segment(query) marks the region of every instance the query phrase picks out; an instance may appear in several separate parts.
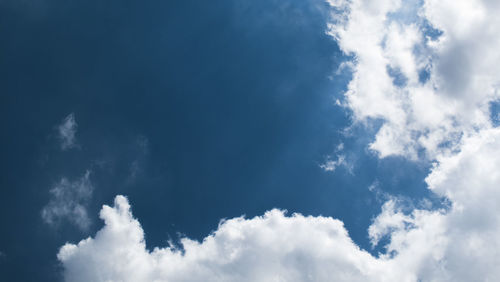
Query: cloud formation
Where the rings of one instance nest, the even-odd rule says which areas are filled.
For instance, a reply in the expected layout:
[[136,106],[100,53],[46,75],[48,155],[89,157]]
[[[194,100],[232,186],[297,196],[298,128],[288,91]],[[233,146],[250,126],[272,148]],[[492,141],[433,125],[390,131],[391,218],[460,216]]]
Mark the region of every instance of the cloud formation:
[[366,252],[358,248],[349,237],[342,222],[331,218],[321,217],[305,217],[299,214],[295,214],[289,217],[279,210],[271,210],[261,217],[257,217],[250,219],[236,218],[221,222],[217,230],[200,243],[186,238],[182,239],[183,251],[172,247],[156,248],[151,252],[146,250],[143,231],[138,221],[132,217],[127,199],[122,196],[116,196],[114,207],[104,206],[100,215],[105,222],[105,227],[98,232],[95,237],[84,240],[76,245],[67,244],[61,248],[58,257],[65,265],[65,281],[333,281],[370,281],[375,277],[385,277],[383,265]]
[[371,1],[357,0],[350,1],[330,0],[331,5],[336,9],[329,31],[344,52],[354,58],[350,64],[353,76],[345,96],[345,105],[352,110],[355,121],[363,123],[379,119],[384,122],[370,147],[382,157],[400,155],[416,159],[422,150],[431,160],[438,155],[457,149],[461,137],[474,134],[480,129],[491,127],[489,104],[500,97],[498,92],[500,65],[500,55],[497,51],[500,47],[500,21],[497,16],[500,11],[499,1],[463,0],[454,1],[428,0],[423,2],[419,0],[410,1],[386,0]]
[[297,214],[288,217],[281,210],[268,211],[264,216],[250,219],[236,218],[222,222],[214,233],[206,237],[201,243],[185,238],[181,240],[183,251],[174,247],[156,248],[152,251],[146,250],[143,231],[138,221],[133,218],[127,198],[117,195],[114,207],[104,206],[100,214],[106,225],[94,237],[83,240],[77,244],[65,244],[59,252],[58,258],[64,264],[66,281],[333,281],[435,281],[492,281],[500,275],[497,265],[500,261],[500,245],[497,239],[500,235],[500,211],[497,204],[500,200],[498,188],[500,159],[490,157],[500,155],[500,129],[492,129],[465,141],[459,154],[441,160],[426,180],[430,188],[438,194],[451,200],[453,205],[447,210],[428,210],[416,209],[406,214],[395,201],[390,200],[384,204],[381,214],[377,216],[369,229],[369,236],[375,246],[384,235],[390,238],[386,253],[376,257],[361,249],[352,242],[341,221],[326,217],[307,217]]
[[217,230],[200,242],[182,238],[182,250],[173,247],[146,249],[143,231],[138,221],[132,217],[128,200],[121,196],[116,197],[114,207],[104,206],[100,214],[106,225],[94,236],[76,244],[65,244],[57,254],[64,267],[66,281],[496,281],[500,275],[500,209],[498,204],[500,200],[500,128],[495,127],[490,118],[490,103],[498,99],[500,48],[500,2],[488,0],[428,0],[424,1],[372,0],[328,0],[334,10],[329,32],[338,42],[342,50],[354,59],[342,65],[350,67],[353,74],[343,104],[352,111],[355,122],[365,123],[377,120],[383,122],[370,146],[381,158],[393,155],[430,161],[435,164],[426,180],[429,189],[450,202],[450,206],[435,210],[417,208],[411,209],[390,198],[367,231],[373,246],[384,243],[386,252],[376,257],[354,245],[341,221],[325,217],[286,216],[282,211],[273,210],[252,219],[238,218],[222,221]]
[[63,220],[65,220],[75,225],[80,229],[84,231],[87,230],[91,223],[89,216],[88,218],[87,206],[92,196],[94,188],[90,180],[90,171],[87,171],[82,177],[74,181],[71,181],[64,177],[50,190],[51,198],[49,202],[42,210],[41,214],[42,218],[47,224],[56,225]]
[[336,157],[332,159],[332,156],[328,156],[327,160],[324,163],[320,164],[320,169],[321,167],[324,171],[331,172],[335,171],[336,169],[340,167],[344,167],[349,173],[353,174],[353,164],[349,161],[348,161],[346,156],[344,152],[344,145],[345,144],[341,143],[336,147],[335,151]]
[[448,197],[453,203],[449,210],[414,210],[410,213],[404,213],[396,201],[390,200],[384,204],[382,211],[369,228],[369,236],[375,246],[384,235],[390,238],[386,253],[376,257],[361,249],[352,242],[341,221],[326,217],[305,217],[299,214],[287,216],[280,210],[269,211],[264,216],[247,219],[240,217],[221,222],[217,230],[200,243],[186,238],[182,239],[183,251],[174,247],[156,248],[152,251],[146,250],[143,231],[138,221],[132,217],[129,203],[125,197],[117,196],[114,207],[104,206],[100,214],[106,225],[94,237],[83,240],[77,244],[67,244],[61,248],[58,257],[65,267],[65,281],[333,281],[492,281],[500,275],[497,265],[500,261],[500,246],[497,239],[500,235],[500,211],[497,204],[500,200],[500,193],[497,189],[500,178],[496,168],[500,166],[500,158],[485,166],[481,165],[500,153],[500,129],[492,129],[465,141],[459,154],[441,160],[426,180],[430,188],[439,195]]
[[77,124],[73,113],[72,113],[68,115],[68,116],[64,118],[62,122],[57,128],[58,132],[58,136],[60,140],[60,146],[62,151],[68,150],[74,148],[76,148],[78,145],[76,140]]

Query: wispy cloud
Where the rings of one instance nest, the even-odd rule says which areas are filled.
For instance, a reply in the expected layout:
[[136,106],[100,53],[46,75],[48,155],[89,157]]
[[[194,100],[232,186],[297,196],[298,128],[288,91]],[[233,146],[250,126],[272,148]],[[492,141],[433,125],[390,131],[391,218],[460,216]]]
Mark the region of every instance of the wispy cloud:
[[349,173],[353,174],[353,166],[351,162],[347,160],[346,156],[344,152],[344,144],[340,143],[337,147],[335,151],[335,155],[336,157],[332,159],[332,157],[328,156],[326,161],[324,163],[320,164],[320,169],[321,167],[324,171],[331,172],[335,171],[336,169],[340,167],[344,167]]
[[61,150],[67,150],[78,147],[77,141],[76,139],[77,125],[74,114],[73,112],[63,119],[62,123],[57,127]]
[[71,181],[66,178],[61,178],[59,182],[50,190],[51,198],[49,202],[42,210],[41,214],[43,219],[47,224],[56,225],[65,220],[75,225],[80,229],[84,231],[87,230],[91,223],[89,216],[88,218],[87,206],[92,196],[94,188],[90,180],[90,171],[87,171],[82,177],[74,181]]
[[321,168],[326,171],[334,171],[340,166],[346,165],[345,155],[338,155],[336,159],[334,160],[329,159],[324,163],[320,165]]

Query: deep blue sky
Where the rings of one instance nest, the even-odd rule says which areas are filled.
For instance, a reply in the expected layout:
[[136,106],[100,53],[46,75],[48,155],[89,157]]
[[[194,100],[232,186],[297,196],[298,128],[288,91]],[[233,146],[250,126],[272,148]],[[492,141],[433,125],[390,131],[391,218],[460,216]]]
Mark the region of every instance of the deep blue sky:
[[[423,178],[429,168],[395,158],[380,161],[366,149],[370,135],[356,127],[348,137],[340,132],[351,123],[349,112],[335,105],[334,100],[341,97],[349,75],[332,76],[343,58],[334,40],[325,33],[328,18],[327,5],[321,1],[264,0],[168,1],[27,1],[5,0],[0,2],[0,119],[2,133],[0,144],[0,253],[0,281],[59,281],[60,271],[56,256],[59,247],[67,241],[75,242],[93,234],[103,225],[97,215],[102,204],[109,204],[117,193],[127,195],[145,231],[148,247],[165,246],[170,238],[175,241],[182,234],[191,238],[201,239],[215,229],[220,219],[242,215],[255,216],[275,207],[305,214],[331,216],[343,220],[352,237],[361,247],[369,249],[366,229],[380,209],[381,201],[367,188],[375,182],[382,191],[417,199],[422,197]],[[82,176],[89,169],[95,189],[89,210],[94,225],[85,233],[69,223],[50,227],[41,219],[41,210],[49,200],[51,187],[63,177],[74,179]],[[60,151],[55,127],[70,113],[74,113],[78,126],[77,138],[80,148]],[[325,172],[319,167],[341,142],[345,144],[345,152],[353,166],[352,174],[342,166],[333,172]]]

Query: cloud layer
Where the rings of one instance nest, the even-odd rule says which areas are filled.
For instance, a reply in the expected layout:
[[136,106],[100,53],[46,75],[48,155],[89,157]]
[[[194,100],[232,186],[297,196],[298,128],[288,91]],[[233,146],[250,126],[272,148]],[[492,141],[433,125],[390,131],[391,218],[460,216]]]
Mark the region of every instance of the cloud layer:
[[387,241],[386,252],[376,257],[354,245],[341,221],[324,217],[286,216],[282,211],[273,210],[252,219],[239,218],[223,221],[215,232],[199,242],[183,238],[182,250],[174,247],[160,248],[149,251],[145,248],[144,233],[138,221],[133,218],[127,198],[120,196],[116,197],[114,207],[104,206],[100,214],[106,225],[94,236],[75,244],[68,243],[61,248],[58,257],[64,267],[66,281],[496,281],[500,275],[500,209],[498,205],[500,201],[500,129],[493,126],[490,116],[490,104],[498,99],[500,48],[500,5],[498,1],[458,0],[399,1],[395,0],[330,0],[333,12],[329,33],[337,39],[341,49],[353,59],[343,65],[350,67],[353,74],[343,104],[352,111],[355,122],[368,123],[378,119],[382,124],[370,146],[380,157],[395,155],[434,162],[434,167],[425,180],[430,190],[449,201],[450,206],[436,210],[410,209],[393,198],[386,202],[368,230],[373,246]]

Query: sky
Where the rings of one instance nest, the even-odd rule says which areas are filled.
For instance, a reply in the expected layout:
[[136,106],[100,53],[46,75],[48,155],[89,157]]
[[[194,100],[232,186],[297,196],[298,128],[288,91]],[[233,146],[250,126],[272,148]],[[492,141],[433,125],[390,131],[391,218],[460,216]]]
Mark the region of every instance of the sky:
[[0,142],[0,281],[419,281],[496,281],[500,276],[500,209],[500,163],[499,94],[500,4],[491,0],[332,0],[98,1],[0,0],[0,122],[3,133]]

